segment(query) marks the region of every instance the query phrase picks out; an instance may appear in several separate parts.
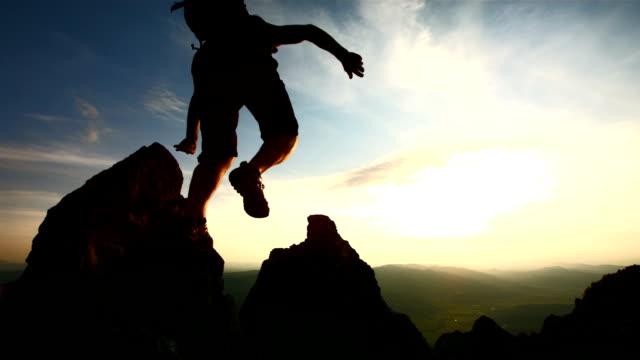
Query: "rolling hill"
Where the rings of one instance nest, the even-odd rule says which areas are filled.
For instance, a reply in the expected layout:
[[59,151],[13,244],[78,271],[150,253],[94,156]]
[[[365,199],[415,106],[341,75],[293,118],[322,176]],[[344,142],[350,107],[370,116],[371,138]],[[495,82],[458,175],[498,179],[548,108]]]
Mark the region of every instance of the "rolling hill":
[[[605,265],[601,266],[583,266],[574,268],[556,267],[545,268],[533,271],[502,271],[482,272],[456,267],[412,265],[389,265],[374,268],[377,280],[385,300],[392,309],[407,314],[431,344],[442,334],[458,330],[467,331],[479,316],[486,315],[496,320],[500,326],[514,334],[540,330],[543,320],[550,314],[562,315],[570,312],[574,302],[591,283],[600,279],[604,274],[622,268],[622,266]],[[258,270],[231,272],[225,274],[225,291],[233,296],[238,304],[242,304],[257,276]]]

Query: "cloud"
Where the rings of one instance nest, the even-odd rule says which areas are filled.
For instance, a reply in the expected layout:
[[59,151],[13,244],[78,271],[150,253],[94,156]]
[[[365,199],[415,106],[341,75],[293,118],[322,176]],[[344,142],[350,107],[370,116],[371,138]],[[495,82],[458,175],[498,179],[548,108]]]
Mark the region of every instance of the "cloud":
[[0,160],[11,162],[29,162],[50,163],[86,166],[96,168],[101,168],[115,164],[115,160],[97,155],[93,155],[87,154],[85,149],[74,149],[50,146],[51,147],[36,146],[28,148],[20,147],[20,148],[4,146],[0,146]]
[[111,128],[105,126],[103,117],[97,107],[85,99],[77,96],[74,99],[74,109],[81,116],[73,119],[69,117],[56,115],[36,113],[26,113],[24,116],[45,122],[57,126],[54,124],[66,123],[67,127],[70,123],[74,125],[78,124],[83,127],[82,130],[72,130],[73,135],[86,143],[92,144],[96,144],[100,142],[104,135],[114,132]]
[[91,121],[87,127],[81,135],[82,140],[90,144],[98,144],[104,135],[112,133],[113,129],[101,126],[101,121]]
[[[385,184],[402,185],[412,181],[410,179],[413,174],[420,172],[427,168],[435,168],[447,166],[448,160],[453,154],[452,150],[445,151],[436,147],[423,145],[417,148],[400,150],[397,153],[375,161],[363,167],[350,171],[338,175],[339,183],[336,188],[346,187],[347,188],[354,188]],[[457,151],[473,151],[473,149],[468,149],[458,148]]]
[[401,165],[400,160],[390,160],[353,171],[348,174],[342,186],[351,187],[356,187],[365,185],[377,181],[384,181],[393,170],[395,168]]
[[94,128],[89,128],[91,129],[88,129],[83,137],[84,140],[89,143],[98,143],[99,141],[100,134],[98,130]]
[[0,193],[0,221],[4,220],[6,221],[19,219],[25,217],[36,217],[42,219],[47,214],[43,209],[51,208],[62,199],[63,195],[59,193],[45,191],[31,190],[2,190]]
[[26,113],[24,116],[42,121],[50,123],[60,122],[64,122],[70,120],[69,118],[64,116],[50,115],[35,113]]
[[30,210],[25,210],[21,209],[15,210],[0,209],[0,217],[14,219],[27,217],[32,218],[43,219],[46,215],[46,211]]
[[146,109],[154,115],[169,121],[174,121],[181,122],[185,121],[188,107],[188,103],[178,97],[164,85],[159,85],[149,90],[144,99],[144,105]]
[[75,97],[75,103],[76,109],[84,118],[92,120],[97,120],[100,118],[100,114],[96,107],[87,101],[81,98]]
[[6,204],[36,201],[40,201],[55,202],[61,199],[61,194],[53,192],[41,191],[10,190],[0,190],[0,203],[6,203]]
[[114,131],[104,125],[104,121],[97,107],[86,100],[79,97],[75,97],[75,104],[76,110],[82,117],[86,123],[86,127],[79,136],[84,142],[91,144],[96,144],[100,142],[103,136]]

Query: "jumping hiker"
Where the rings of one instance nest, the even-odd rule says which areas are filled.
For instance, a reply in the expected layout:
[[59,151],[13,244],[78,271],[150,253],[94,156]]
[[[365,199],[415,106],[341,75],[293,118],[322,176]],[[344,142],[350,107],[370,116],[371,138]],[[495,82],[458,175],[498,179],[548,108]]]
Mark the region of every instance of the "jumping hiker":
[[348,51],[323,30],[313,25],[296,25],[278,26],[270,24],[257,16],[249,14],[243,0],[186,0],[173,4],[171,11],[183,8],[186,23],[200,41],[193,59],[191,70],[194,84],[194,91],[188,108],[186,138],[176,146],[176,150],[191,154],[195,154],[199,129],[202,135],[202,150],[192,177],[183,215],[193,218],[199,226],[205,226],[205,207],[238,154],[236,129],[240,109],[245,105],[258,122],[263,143],[259,150],[249,162],[243,161],[229,176],[230,183],[243,198],[244,209],[251,217],[262,218],[269,216],[269,207],[264,195],[261,174],[287,159],[293,151],[298,141],[298,124],[289,97],[277,71],[278,64],[272,56],[280,45],[296,44],[307,40],[337,57],[350,79],[354,74],[362,78],[364,70],[361,56]]

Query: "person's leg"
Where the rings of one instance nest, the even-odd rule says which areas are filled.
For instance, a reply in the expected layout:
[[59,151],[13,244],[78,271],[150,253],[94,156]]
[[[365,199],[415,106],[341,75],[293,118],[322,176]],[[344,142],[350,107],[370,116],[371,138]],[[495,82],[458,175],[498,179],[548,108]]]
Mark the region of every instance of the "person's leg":
[[293,153],[298,141],[298,136],[271,136],[273,137],[266,138],[256,155],[248,163],[258,170],[261,174],[270,168],[283,162]]
[[[197,139],[198,125],[201,135],[201,152],[198,158],[198,164],[193,172],[183,215],[198,219],[205,219],[207,204],[219,186],[223,177],[230,167],[237,156],[237,141],[236,128],[238,124],[239,110],[243,105],[237,94],[234,84],[235,79],[233,74],[224,71],[215,60],[216,55],[210,48],[205,45],[196,53],[192,66],[192,72],[194,84],[194,94],[190,103],[187,128],[187,138],[191,137]],[[197,118],[200,121],[189,121]]]
[[206,218],[206,209],[208,202],[218,187],[224,175],[232,164],[235,158],[229,158],[216,161],[209,161],[199,163],[194,170],[191,181],[184,211],[184,215],[200,219]]
[[290,135],[266,136],[262,146],[250,162],[242,162],[239,167],[232,171],[229,176],[230,183],[234,188],[243,198],[244,209],[248,215],[257,218],[261,218],[268,217],[270,212],[268,204],[263,192],[264,186],[260,175],[270,168],[286,160],[291,154],[296,146],[298,137]]
[[197,139],[198,127],[202,135],[201,152],[198,158],[198,164],[193,172],[183,215],[197,219],[205,219],[207,204],[219,186],[223,177],[230,167],[237,156],[237,140],[236,129],[238,122],[238,114],[241,104],[233,98],[231,92],[224,93],[212,84],[218,85],[226,82],[216,77],[214,72],[202,71],[200,77],[194,76],[194,95],[191,102],[189,112],[191,116],[201,121],[191,121],[187,127],[187,137],[193,137]]
[[261,174],[276,165],[281,163],[291,155],[298,141],[298,124],[287,92],[275,69],[271,71],[249,79],[250,85],[246,89],[246,98],[245,105],[259,124],[263,145],[249,163],[243,162],[229,174],[230,183],[239,194],[243,197],[244,209],[251,217],[262,218],[269,216],[269,207],[263,191],[264,187],[262,181]]

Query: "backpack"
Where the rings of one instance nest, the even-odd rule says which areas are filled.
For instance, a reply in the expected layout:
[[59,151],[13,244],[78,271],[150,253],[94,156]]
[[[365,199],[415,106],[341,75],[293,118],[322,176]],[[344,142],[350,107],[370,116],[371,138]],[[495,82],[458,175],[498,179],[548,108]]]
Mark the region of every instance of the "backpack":
[[[244,2],[244,0],[184,0],[173,4],[171,8],[171,12],[183,8],[184,10],[184,17],[187,25],[199,41],[200,47],[206,41],[215,36],[216,32],[230,21],[240,15],[248,15]],[[192,44],[193,50],[197,48]]]

